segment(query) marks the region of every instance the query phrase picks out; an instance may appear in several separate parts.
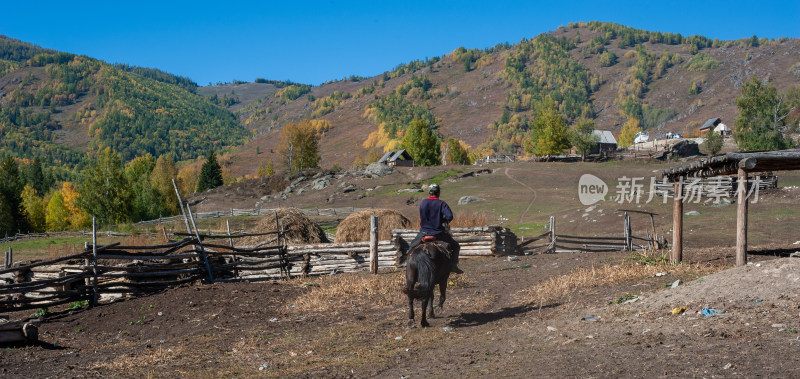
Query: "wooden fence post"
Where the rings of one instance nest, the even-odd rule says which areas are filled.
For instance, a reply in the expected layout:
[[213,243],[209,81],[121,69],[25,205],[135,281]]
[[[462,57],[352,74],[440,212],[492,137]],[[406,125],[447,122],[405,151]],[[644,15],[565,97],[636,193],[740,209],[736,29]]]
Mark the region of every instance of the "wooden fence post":
[[[172,183],[178,199],[181,210],[185,223],[185,225],[187,229],[187,233],[191,234],[191,230],[189,226],[189,222],[185,212],[183,202],[176,184],[174,179],[172,179]],[[188,203],[187,206],[188,208]]]
[[205,264],[209,279],[209,282],[212,283],[214,282],[213,275],[207,257],[205,253],[199,233],[193,216],[191,210],[190,206],[186,203],[186,208],[188,212],[193,228],[194,226],[195,235],[197,239],[197,243],[200,249],[200,253],[203,260]]
[[378,217],[373,214],[370,218],[370,269],[372,274],[378,274]]
[[554,216],[550,216],[550,242],[556,241],[555,240],[556,236],[555,227],[555,218]]
[[682,245],[683,237],[682,239],[683,217],[683,194],[682,183],[675,182],[673,196],[674,200],[673,205],[673,239],[670,260],[671,263],[676,264],[682,262]]
[[98,293],[98,256],[97,249],[96,226],[96,220],[94,214],[92,217],[92,233],[93,267],[93,300],[92,305],[97,307],[99,298]]
[[13,262],[13,250],[10,246],[9,248],[5,258],[5,268],[9,268],[12,266]]
[[654,251],[657,247],[657,236],[655,227],[654,218],[653,214],[652,213],[648,216],[650,216],[652,230],[652,234],[651,243]]
[[747,190],[748,180],[747,171],[743,168],[738,168],[738,185],[737,189],[738,193],[737,216],[737,234],[736,257],[736,266],[744,266],[747,262],[747,225],[748,211]]
[[[287,279],[291,278],[289,273],[288,262],[283,252],[281,252],[279,256],[280,258],[280,268],[281,273],[285,272]],[[279,220],[277,210],[273,213],[275,214],[276,232],[276,242],[279,246],[281,243],[282,229]],[[285,237],[284,240],[285,243]]]
[[[229,243],[232,249],[234,248],[234,244],[231,235],[229,221],[230,220],[226,219],[226,224],[227,232],[229,239]],[[233,266],[234,276],[238,278],[238,273],[236,265],[236,256],[233,254],[231,254],[231,262]]]
[[[88,257],[87,257],[85,258],[84,259],[84,270],[88,272],[90,265],[90,261]],[[92,285],[92,279],[87,275],[84,281],[84,283],[87,287]],[[89,242],[85,240],[84,245],[84,252],[89,250]]]
[[632,233],[631,220],[629,215],[627,211],[624,214],[624,232],[626,248],[628,251],[632,251]]

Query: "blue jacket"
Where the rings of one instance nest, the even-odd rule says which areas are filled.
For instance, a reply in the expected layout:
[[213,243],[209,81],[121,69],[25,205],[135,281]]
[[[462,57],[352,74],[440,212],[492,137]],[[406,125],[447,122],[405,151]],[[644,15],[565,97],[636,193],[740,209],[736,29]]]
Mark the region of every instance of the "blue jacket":
[[444,232],[443,222],[450,222],[453,218],[453,214],[447,203],[434,197],[429,197],[420,203],[420,231],[428,235],[435,235]]

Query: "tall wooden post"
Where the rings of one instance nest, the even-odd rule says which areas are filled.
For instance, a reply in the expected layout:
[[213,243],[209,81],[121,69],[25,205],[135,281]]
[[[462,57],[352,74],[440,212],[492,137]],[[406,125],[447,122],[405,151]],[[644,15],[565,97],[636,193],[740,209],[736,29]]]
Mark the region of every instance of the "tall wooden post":
[[92,240],[93,262],[93,300],[92,305],[97,307],[99,298],[98,293],[98,256],[97,249],[96,226],[96,221],[95,216],[92,216]]
[[[232,252],[234,248],[234,244],[231,236],[229,220],[227,218],[226,221],[227,234],[229,238],[229,243],[232,250]],[[231,262],[233,266],[234,276],[238,278],[238,272],[236,264],[236,258],[235,254],[231,254],[230,256]]]
[[631,227],[630,222],[630,218],[628,212],[624,212],[624,226],[623,235],[625,239],[625,242],[626,250],[631,251],[632,249]]
[[737,215],[737,236],[736,259],[736,266],[742,266],[747,264],[747,220],[748,214],[747,187],[747,171],[742,168],[738,168],[738,179],[737,190],[738,194]]
[[378,273],[378,217],[373,215],[370,218],[370,269],[371,273],[376,274]]
[[194,229],[195,236],[197,240],[197,244],[199,247],[199,251],[201,255],[202,260],[204,261],[208,276],[209,283],[214,283],[214,279],[206,253],[205,253],[201,238],[194,219],[190,206],[186,203],[186,209],[188,212],[192,225]]
[[550,242],[556,241],[555,240],[556,236],[555,225],[555,218],[554,216],[550,216]]
[[654,216],[651,212],[650,216],[652,231],[652,235],[651,242],[653,250],[657,249],[657,244],[658,246],[656,232],[654,220]]
[[673,237],[671,255],[669,260],[673,263],[680,263],[682,260],[682,246],[683,238],[682,240],[683,217],[683,196],[681,183],[677,182],[674,185],[673,221]]
[[176,180],[172,179],[172,183],[178,200],[185,224],[187,231],[191,235],[192,231],[189,225],[189,221],[187,217],[186,213],[184,209],[184,205],[177,186],[175,181]]
[[10,246],[5,257],[5,268],[10,268],[13,262],[13,250]]

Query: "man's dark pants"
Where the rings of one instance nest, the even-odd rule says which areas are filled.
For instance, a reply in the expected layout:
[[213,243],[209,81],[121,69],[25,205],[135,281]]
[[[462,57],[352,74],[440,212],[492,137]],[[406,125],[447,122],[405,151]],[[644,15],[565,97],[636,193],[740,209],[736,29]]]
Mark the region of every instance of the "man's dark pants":
[[[459,259],[460,246],[458,242],[454,240],[451,234],[447,232],[442,232],[434,235],[437,241],[443,242],[448,244],[448,247],[451,253],[451,266],[457,266]],[[422,240],[427,234],[421,231],[417,235],[412,241],[409,246],[408,253],[415,247],[420,244]]]

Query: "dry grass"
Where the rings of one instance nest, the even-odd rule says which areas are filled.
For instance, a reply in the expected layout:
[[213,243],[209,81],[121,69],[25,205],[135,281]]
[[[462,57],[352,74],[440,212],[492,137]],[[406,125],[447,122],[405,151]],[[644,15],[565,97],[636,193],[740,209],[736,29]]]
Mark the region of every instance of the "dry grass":
[[351,214],[338,225],[336,232],[335,242],[339,243],[344,242],[348,242],[369,241],[370,216],[374,215],[378,217],[378,240],[391,240],[392,229],[406,229],[412,226],[410,221],[399,212],[392,209],[385,209],[377,208],[364,210]]
[[123,373],[128,372],[138,371],[144,368],[152,369],[159,366],[168,366],[172,361],[181,357],[183,352],[183,345],[170,348],[166,348],[161,346],[151,352],[136,355],[132,354],[119,356],[110,362],[98,362],[92,367],[95,369],[100,369]]
[[303,311],[317,311],[322,312],[352,307],[356,305],[361,306],[379,306],[398,305],[402,303],[403,297],[401,291],[405,282],[404,272],[397,272],[388,274],[374,275],[366,273],[347,275],[327,276],[308,283],[297,282],[298,285],[310,285],[310,291],[298,297],[295,303],[297,309]]
[[665,272],[675,275],[693,274],[700,275],[711,272],[716,269],[708,265],[692,264],[671,265],[666,263],[650,265],[646,265],[627,262],[619,265],[603,265],[598,267],[584,268],[577,268],[568,274],[558,277],[553,277],[537,284],[533,287],[524,291],[522,297],[525,302],[531,303],[544,304],[552,302],[584,289],[607,285],[618,284],[653,276],[658,273]]
[[[490,217],[488,213],[475,211],[466,211],[462,212],[454,213],[454,218],[449,227],[455,228],[480,227],[488,225]],[[417,228],[420,224],[420,220],[418,216],[414,221],[413,225]]]
[[453,222],[449,225],[452,227],[473,227],[486,226],[488,223],[489,216],[486,212],[468,211],[460,212],[454,215]]
[[[314,222],[309,218],[298,208],[281,208],[277,212],[278,223],[287,230],[286,237],[289,243],[295,244],[308,243],[316,243],[329,242],[323,230]],[[263,233],[276,231],[276,217],[274,213],[263,217],[253,229],[248,232],[253,233]],[[241,244],[248,245],[254,245],[274,237],[275,236],[254,236],[241,239]]]
[[77,254],[83,251],[83,246],[73,243],[66,242],[59,244],[47,244],[46,251],[47,259],[53,259],[65,256]]

